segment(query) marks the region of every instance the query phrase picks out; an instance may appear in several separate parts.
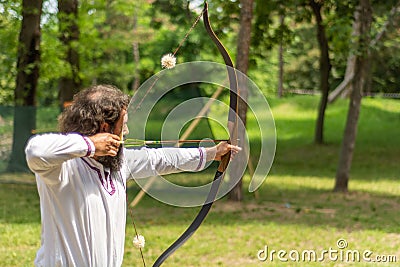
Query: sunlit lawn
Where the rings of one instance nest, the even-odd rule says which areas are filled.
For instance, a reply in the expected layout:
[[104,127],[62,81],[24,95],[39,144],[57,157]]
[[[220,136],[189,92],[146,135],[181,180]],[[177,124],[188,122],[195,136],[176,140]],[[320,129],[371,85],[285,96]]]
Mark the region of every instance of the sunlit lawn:
[[[337,194],[332,192],[347,107],[347,101],[340,101],[329,107],[327,111],[325,134],[327,144],[320,146],[312,144],[316,108],[318,104],[318,97],[291,97],[282,100],[274,99],[270,101],[276,122],[278,139],[276,157],[270,174],[256,196],[247,192],[243,203],[231,203],[224,199],[217,201],[206,220],[192,238],[165,262],[165,266],[380,266],[399,266],[400,260],[400,100],[364,99],[350,183],[350,194]],[[35,185],[2,183],[0,187],[0,266],[31,266],[40,242],[40,219],[39,202]],[[140,233],[147,237],[144,252],[147,266],[151,266],[155,259],[188,227],[199,208],[176,208],[158,202],[146,196],[134,210],[135,221]],[[133,229],[128,215],[124,266],[142,266],[139,251],[132,247]],[[172,178],[180,183],[195,184],[210,180],[213,175],[212,169],[198,174],[181,174]],[[296,251],[300,253],[305,250],[315,250],[318,258],[324,255],[323,263],[316,259],[297,262],[289,258],[289,251],[293,259]],[[370,263],[363,261],[361,254],[370,250],[369,259],[374,260],[378,256],[396,256],[397,263]],[[33,175],[2,174],[0,180],[34,182]],[[361,252],[360,262],[346,262],[338,257],[349,250]],[[257,259],[257,252],[268,247],[268,256],[275,249],[272,260],[269,256],[264,262]],[[128,191],[130,201],[139,190],[135,182],[130,182]],[[346,240],[348,246],[341,251],[336,244],[339,239]],[[278,250],[287,251],[283,257],[288,263],[278,259]],[[338,254],[320,254],[325,250],[337,250]],[[247,175],[244,190],[249,182]]]

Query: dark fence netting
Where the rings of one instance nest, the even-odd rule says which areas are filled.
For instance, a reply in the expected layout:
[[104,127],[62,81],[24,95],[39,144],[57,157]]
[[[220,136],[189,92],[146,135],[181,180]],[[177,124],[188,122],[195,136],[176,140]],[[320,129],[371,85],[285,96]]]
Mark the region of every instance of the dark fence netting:
[[13,118],[14,108],[12,107],[0,107],[0,172],[4,172],[5,171],[7,167],[7,163],[9,162],[11,153],[12,146],[13,124]]
[[11,172],[30,172],[26,164],[24,149],[27,141],[33,134],[37,133],[57,131],[57,118],[60,113],[58,108],[54,107],[18,107],[0,106],[0,173]]

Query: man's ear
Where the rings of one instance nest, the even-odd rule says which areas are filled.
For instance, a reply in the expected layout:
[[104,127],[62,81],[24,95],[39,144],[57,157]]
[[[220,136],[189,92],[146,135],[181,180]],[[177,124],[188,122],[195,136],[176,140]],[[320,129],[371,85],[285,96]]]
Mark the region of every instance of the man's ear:
[[103,132],[109,133],[110,131],[110,125],[108,123],[104,122],[103,122],[100,127],[100,133],[105,133]]

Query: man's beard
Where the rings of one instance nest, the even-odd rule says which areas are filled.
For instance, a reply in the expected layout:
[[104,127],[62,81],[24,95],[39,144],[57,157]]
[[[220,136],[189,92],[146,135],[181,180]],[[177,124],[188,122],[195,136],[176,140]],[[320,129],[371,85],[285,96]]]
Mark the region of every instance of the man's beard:
[[110,168],[110,172],[119,171],[122,165],[123,159],[123,154],[122,152],[123,150],[121,145],[119,148],[116,156],[99,156],[97,160],[99,162],[105,167]]

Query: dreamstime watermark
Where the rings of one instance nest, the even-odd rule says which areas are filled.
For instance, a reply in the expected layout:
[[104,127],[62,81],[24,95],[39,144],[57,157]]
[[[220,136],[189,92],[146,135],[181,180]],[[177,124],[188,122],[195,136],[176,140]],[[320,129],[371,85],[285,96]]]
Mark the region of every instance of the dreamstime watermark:
[[331,247],[327,249],[317,250],[312,249],[302,250],[298,250],[294,249],[289,251],[285,250],[280,250],[270,249],[266,244],[264,249],[258,251],[257,256],[258,260],[264,262],[268,261],[271,262],[275,261],[286,262],[322,262],[326,261],[337,262],[356,262],[379,263],[395,263],[399,260],[396,255],[376,255],[373,251],[366,249],[367,250],[348,249],[348,244],[347,240],[341,238],[337,240],[335,248]]

